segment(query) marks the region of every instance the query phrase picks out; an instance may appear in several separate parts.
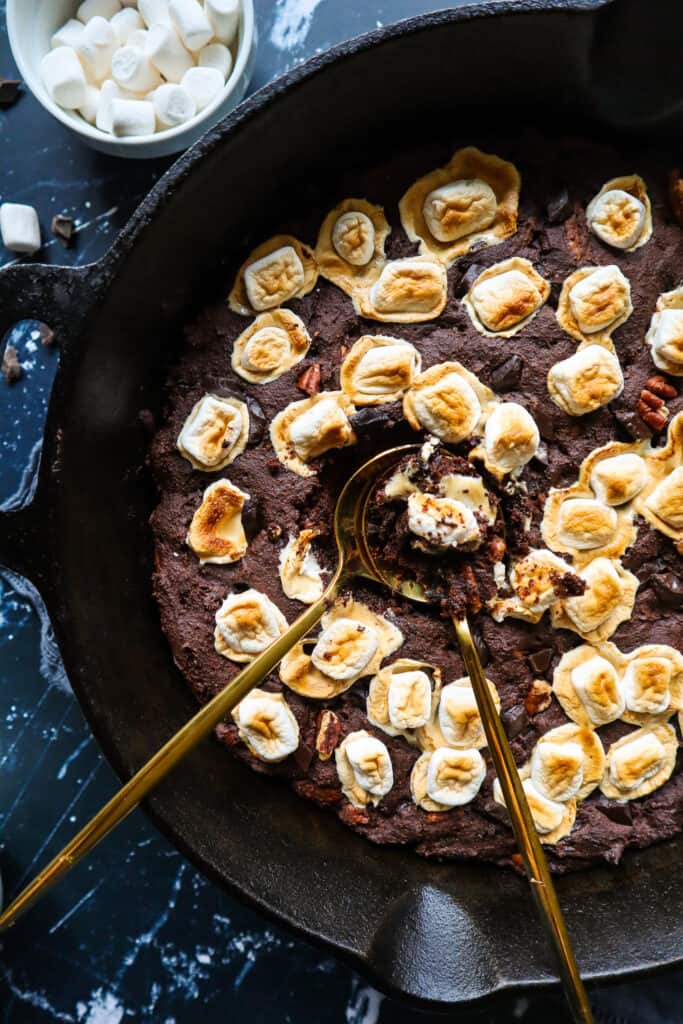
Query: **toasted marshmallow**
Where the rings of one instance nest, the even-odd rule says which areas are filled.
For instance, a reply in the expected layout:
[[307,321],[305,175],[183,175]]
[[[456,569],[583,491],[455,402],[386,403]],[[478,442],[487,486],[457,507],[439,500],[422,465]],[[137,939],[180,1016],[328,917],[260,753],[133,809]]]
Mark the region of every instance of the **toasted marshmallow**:
[[579,350],[572,356],[555,364],[548,373],[548,387],[552,400],[569,415],[580,416],[592,412],[616,398],[623,390],[623,377],[618,358],[612,352],[598,345],[589,344]]
[[[234,311],[243,315],[249,315],[267,310],[272,310],[293,298],[299,298],[311,291],[317,281],[318,271],[313,251],[291,235],[276,235],[251,252],[239,270],[229,297],[229,304]],[[195,69],[189,71],[208,71],[212,69]],[[183,78],[182,84],[187,84]]]
[[337,254],[350,265],[363,267],[369,263],[375,251],[375,229],[372,221],[368,215],[360,211],[349,210],[341,214],[335,223],[332,232],[332,243]]
[[439,748],[431,754],[427,772],[427,794],[430,799],[446,807],[460,806],[471,802],[478,793],[486,774],[485,762],[477,749],[466,749],[458,750],[446,748]]
[[632,175],[625,177],[613,179],[605,184],[589,204],[586,210],[586,220],[591,231],[607,245],[620,250],[632,251],[647,241],[652,235],[652,222],[650,204],[645,183],[639,176]]
[[349,734],[335,752],[336,767],[344,795],[355,807],[365,807],[368,803],[377,805],[393,786],[393,767],[389,753],[384,743],[372,736],[363,729]]
[[180,433],[177,443],[178,449],[194,468],[204,471],[215,471],[225,467],[244,451],[249,436],[249,413],[245,403],[237,399],[207,394],[195,404]]
[[490,226],[495,218],[497,210],[497,197],[488,182],[478,179],[456,181],[433,190],[426,196],[423,206],[423,215],[429,229],[434,237],[441,242],[451,242]]
[[320,566],[311,545],[318,532],[312,529],[304,529],[295,537],[290,537],[289,542],[281,552],[279,560],[279,574],[284,593],[288,597],[306,604],[312,604],[322,596],[323,584]]
[[368,300],[361,300],[359,310],[361,314],[372,319],[400,322],[420,322],[436,318],[444,309],[447,298],[447,281],[444,267],[432,258],[419,256],[395,260],[386,264],[369,293]]
[[299,726],[283,695],[265,691],[257,688],[250,692],[233,711],[233,717],[238,727],[240,737],[247,745],[252,753],[266,762],[278,762],[283,760],[297,749],[299,742]]
[[539,430],[531,414],[520,404],[513,402],[505,402],[495,407],[485,423],[483,454],[487,469],[497,475],[504,475],[520,469],[530,461],[537,452],[540,442]]
[[659,296],[646,338],[646,342],[651,348],[653,361],[658,368],[674,376],[683,376],[683,285]]
[[454,361],[434,365],[414,378],[412,387],[404,396],[403,407],[404,415],[414,430],[425,430],[447,443],[459,443],[481,427],[485,415],[490,412],[494,404],[494,394],[459,363]]
[[479,275],[463,300],[474,325],[481,333],[506,337],[512,336],[526,324],[545,302],[550,292],[550,285],[538,274],[529,260],[517,257],[513,257],[489,268]]
[[531,779],[537,791],[550,800],[563,802],[577,795],[583,783],[583,751],[579,743],[570,742],[561,744],[549,742],[536,745],[531,761]]
[[[574,822],[576,813],[576,805],[575,800],[571,799],[565,803],[550,799],[540,792],[531,778],[527,777],[521,782],[537,832],[544,843],[555,843],[570,832]],[[493,795],[496,802],[505,806],[501,788],[497,778],[493,785]]]
[[653,727],[638,729],[628,734],[611,746],[608,752],[608,767],[600,787],[604,795],[611,799],[626,801],[648,795],[668,780],[674,768],[678,745],[676,735],[671,725],[661,724]]
[[571,670],[571,681],[575,691],[581,702],[592,725],[599,727],[620,718],[625,708],[625,699],[616,670],[611,663],[598,654]]
[[471,548],[481,543],[481,536],[478,524],[473,512],[462,503],[453,499],[415,491],[408,497],[408,526],[412,533],[438,548]]
[[320,635],[311,655],[311,661],[316,668],[332,679],[345,680],[359,677],[372,659],[378,647],[378,636],[371,626],[350,619],[340,618],[331,623]]
[[587,586],[583,594],[567,598],[563,601],[560,609],[555,609],[554,625],[573,629],[586,639],[598,641],[605,639],[613,633],[619,623],[629,618],[632,611],[638,584],[637,578],[622,568],[620,564],[603,557],[598,557],[589,563],[579,575]]
[[264,594],[254,589],[249,589],[241,593],[228,594],[216,614],[215,648],[218,653],[231,660],[240,663],[247,663],[264,650],[287,629],[287,621],[275,604]]
[[421,356],[413,345],[400,339],[382,335],[363,335],[353,346],[342,364],[340,378],[341,387],[355,405],[362,406],[375,405],[398,400],[412,384],[414,377],[421,370]]
[[512,164],[494,155],[484,153],[474,147],[467,147],[457,151],[446,166],[434,170],[417,181],[409,188],[400,201],[401,222],[410,240],[420,243],[420,253],[434,255],[447,266],[475,245],[497,245],[516,231],[520,183],[519,173]]
[[234,342],[231,362],[233,370],[240,376],[251,383],[265,384],[277,379],[301,361],[308,351],[311,341],[310,336],[302,320],[288,309],[276,309],[259,315],[239,336]]
[[591,334],[609,327],[622,317],[630,305],[630,283],[617,266],[611,265],[596,269],[573,286],[569,294],[569,305],[580,330],[585,334]]
[[468,677],[464,677],[449,684],[442,689],[438,709],[438,721],[441,732],[446,743],[450,746],[460,748],[478,748],[487,744],[474,692]]
[[597,461],[591,473],[590,483],[598,501],[610,506],[618,506],[630,501],[642,490],[648,477],[644,460],[637,454],[628,452]]
[[11,203],[2,203],[0,207],[0,233],[4,246],[11,251],[23,254],[33,254],[41,248],[41,233],[37,213],[34,207],[28,205]]
[[134,46],[126,45],[116,50],[111,61],[111,75],[115,82],[123,89],[137,93],[148,93],[160,86],[162,81],[161,77],[144,50]]
[[412,743],[413,731],[426,725],[430,718],[440,687],[440,671],[433,666],[409,659],[400,659],[381,669],[371,680],[366,705],[366,712],[369,722],[393,736],[404,734]]
[[311,398],[292,403],[273,418],[270,431],[271,440],[278,458],[285,466],[301,476],[311,476],[314,471],[306,464],[331,449],[355,444],[356,438],[348,418],[354,408],[342,392],[321,392]]
[[661,481],[647,498],[645,502],[646,509],[670,528],[677,531],[683,529],[683,466],[678,466],[665,477]]
[[669,659],[656,657],[639,657],[630,662],[623,677],[622,683],[627,709],[638,714],[655,715],[663,713],[669,708],[671,700],[670,688],[673,672],[673,665]]
[[555,554],[544,549],[535,549],[523,558],[516,562],[510,573],[510,583],[514,592],[514,604],[507,613],[517,617],[526,618],[530,621],[539,621],[545,611],[558,601],[557,587],[563,576],[572,572],[571,567]]
[[439,483],[439,491],[444,496],[458,501],[467,508],[484,516],[492,523],[495,519],[495,513],[491,504],[489,495],[480,476],[474,476],[449,473],[442,477]]
[[219,480],[208,486],[204,492],[201,504],[195,512],[185,541],[198,557],[201,563],[230,564],[242,558],[247,549],[247,541],[241,518],[243,506],[250,496],[227,480]]
[[617,514],[614,509],[594,499],[573,498],[563,502],[560,506],[558,528],[558,538],[564,545],[580,550],[589,550],[607,545],[614,536],[617,529]]
[[47,53],[41,60],[40,68],[42,81],[51,99],[60,106],[66,109],[76,109],[80,107],[86,102],[87,94],[87,83],[83,68],[74,49],[66,46],[60,46]]

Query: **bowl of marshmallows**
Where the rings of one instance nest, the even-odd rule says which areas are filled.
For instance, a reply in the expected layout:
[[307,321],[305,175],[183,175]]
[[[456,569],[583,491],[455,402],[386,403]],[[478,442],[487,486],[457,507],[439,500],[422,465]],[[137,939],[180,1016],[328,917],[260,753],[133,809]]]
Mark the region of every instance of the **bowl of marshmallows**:
[[256,43],[253,0],[82,0],[7,0],[7,19],[12,52],[26,85],[49,112],[94,148],[113,155],[136,158],[162,156],[185,149],[243,98],[253,67]]

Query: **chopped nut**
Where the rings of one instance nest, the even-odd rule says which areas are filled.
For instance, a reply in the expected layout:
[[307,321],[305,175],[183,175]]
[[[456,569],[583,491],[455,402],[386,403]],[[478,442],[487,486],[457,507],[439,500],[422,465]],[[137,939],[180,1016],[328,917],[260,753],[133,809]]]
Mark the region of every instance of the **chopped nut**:
[[317,724],[316,747],[320,760],[324,761],[329,760],[339,740],[341,728],[339,719],[335,713],[329,710],[322,710],[318,716]]
[[523,859],[519,853],[515,853],[511,855],[511,860],[520,870],[523,866]]
[[527,693],[525,700],[525,709],[528,715],[536,715],[547,709],[551,705],[552,688],[545,680],[534,679]]
[[16,382],[21,378],[23,371],[19,361],[16,348],[12,344],[7,344],[2,359],[0,369],[8,384],[12,384]]
[[315,363],[308,367],[299,377],[297,381],[297,387],[302,391],[311,396],[319,393],[321,380],[321,368],[319,363]]
[[639,400],[636,406],[636,410],[640,418],[655,432],[661,431],[667,423],[669,412],[665,405],[658,409],[654,409],[649,406],[643,401]]
[[282,527],[279,525],[275,525],[268,528],[267,534],[270,541],[273,542],[279,540],[282,535]]
[[646,405],[647,407],[656,411],[663,409],[664,405],[664,400],[647,389],[642,389],[640,397],[640,401]]
[[500,537],[495,536],[491,539],[488,545],[489,556],[493,562],[499,562],[503,560],[506,550],[506,545],[504,540]]
[[655,375],[648,379],[646,386],[649,391],[663,399],[672,399],[676,397],[678,393],[676,388],[661,375]]
[[75,230],[74,219],[69,216],[58,214],[52,218],[51,226],[51,230],[53,234],[62,244],[66,248],[70,247],[74,239]]
[[675,169],[670,172],[669,179],[669,199],[672,212],[674,217],[679,224],[683,227],[683,180],[679,169]]

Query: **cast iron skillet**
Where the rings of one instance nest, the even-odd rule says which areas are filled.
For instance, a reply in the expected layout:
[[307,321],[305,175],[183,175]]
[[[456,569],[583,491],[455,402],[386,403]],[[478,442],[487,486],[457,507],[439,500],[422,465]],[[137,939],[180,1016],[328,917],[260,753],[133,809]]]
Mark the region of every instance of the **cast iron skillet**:
[[[585,130],[589,117],[604,131],[630,130],[665,138],[679,130],[682,92],[678,49],[683,25],[680,0],[517,0],[422,16],[342,45],[263,89],[210,132],[161,179],[102,262],[76,270],[25,264],[0,272],[0,334],[22,316],[45,320],[61,341],[61,363],[49,410],[37,491],[31,506],[3,514],[0,524],[0,561],[34,581],[45,599],[73,687],[104,750],[122,777],[129,777],[194,710],[193,701],[172,661],[150,594],[151,546],[147,520],[155,499],[143,465],[147,439],[140,425],[140,409],[159,410],[162,382],[180,344],[180,328],[208,299],[227,292],[230,267],[292,210],[307,202],[305,183],[323,182],[333,196],[335,167],[363,164],[382,146],[462,134],[467,120],[487,112],[490,131],[536,117],[560,128],[572,118]],[[471,1002],[519,986],[547,986],[554,972],[523,882],[512,874],[481,866],[427,863],[408,852],[374,847],[286,789],[250,772],[215,743],[206,742],[150,801],[150,811],[161,829],[206,874],[258,908],[353,960],[384,989],[434,1007]],[[581,966],[588,978],[606,978],[676,962],[683,957],[683,874],[678,869],[683,839],[628,857],[620,870],[595,869],[558,881]]]

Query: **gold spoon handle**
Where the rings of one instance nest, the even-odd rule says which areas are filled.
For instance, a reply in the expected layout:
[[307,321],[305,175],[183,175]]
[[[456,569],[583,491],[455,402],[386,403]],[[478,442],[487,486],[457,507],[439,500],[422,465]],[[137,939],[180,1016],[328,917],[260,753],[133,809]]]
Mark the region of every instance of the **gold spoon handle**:
[[339,590],[342,574],[338,571],[330,582],[322,598],[306,610],[284,633],[231,680],[222,691],[203,707],[172,737],[153,756],[76,835],[15,899],[0,917],[0,931],[8,928],[78,862],[140,803],[207,734],[267,675],[277,666],[284,656],[319,620]]
[[453,621],[464,662],[472,684],[492,759],[511,820],[514,835],[524,863],[539,913],[557,956],[566,997],[575,1021],[584,1024],[592,1024],[593,1018],[587,995],[581,978],[554,885],[501,720],[496,710],[472,636],[467,619],[454,617]]

